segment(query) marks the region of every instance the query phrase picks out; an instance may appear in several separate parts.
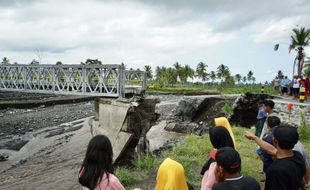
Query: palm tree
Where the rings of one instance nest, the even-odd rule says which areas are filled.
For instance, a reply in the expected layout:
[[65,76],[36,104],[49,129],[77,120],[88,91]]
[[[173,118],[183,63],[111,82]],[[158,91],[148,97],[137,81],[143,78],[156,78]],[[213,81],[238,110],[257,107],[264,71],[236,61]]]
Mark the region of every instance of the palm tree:
[[236,74],[234,78],[235,78],[235,81],[239,84],[240,84],[242,77],[240,74]]
[[303,54],[304,47],[308,46],[309,45],[310,35],[310,29],[305,29],[305,27],[301,27],[299,28],[295,28],[291,31],[293,31],[293,35],[291,35],[291,43],[289,47],[289,50],[295,49],[297,50],[297,54],[295,59],[294,62],[294,68],[295,70],[295,65],[297,62],[297,75],[299,75],[300,76],[302,72],[304,61],[304,52]]
[[177,62],[173,65],[176,70],[177,74],[177,78],[178,76],[181,81],[182,69],[183,69],[181,65]]
[[217,77],[215,72],[213,71],[211,71],[210,74],[210,78],[212,81],[213,84],[216,78]]
[[205,63],[201,62],[199,63],[198,64],[196,69],[196,73],[198,77],[202,79],[202,81],[206,81],[207,80],[207,76],[206,67],[208,67]]
[[185,77],[185,81],[184,82],[186,83],[188,78],[194,79],[192,78],[195,76],[195,72],[189,65],[185,65],[183,70]]
[[247,82],[247,77],[245,76],[243,76],[242,81],[244,84]]
[[221,81],[221,82],[225,81],[223,79],[227,78],[230,74],[229,68],[226,66],[222,64],[218,66],[217,71],[217,76]]
[[147,79],[149,80],[153,78],[152,69],[150,65],[145,65],[144,67],[144,71],[145,69]]
[[305,69],[303,73],[304,73],[304,76],[310,77],[310,57],[307,57],[307,61],[305,61],[304,69],[305,67]]
[[10,64],[10,61],[7,57],[3,57],[2,60],[1,64],[6,65]]
[[250,83],[252,81],[254,73],[250,70],[247,75],[247,79]]
[[168,84],[170,84],[172,86],[177,83],[177,70],[173,68],[169,67],[170,68],[167,68],[165,75],[165,79],[167,80]]

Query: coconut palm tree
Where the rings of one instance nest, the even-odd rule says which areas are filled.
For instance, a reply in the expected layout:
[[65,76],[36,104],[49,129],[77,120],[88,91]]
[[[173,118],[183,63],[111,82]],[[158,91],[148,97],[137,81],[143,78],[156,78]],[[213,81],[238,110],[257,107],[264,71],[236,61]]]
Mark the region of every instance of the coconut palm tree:
[[216,78],[217,77],[215,72],[213,71],[211,71],[210,74],[210,78],[212,82],[213,84]]
[[147,79],[149,80],[153,78],[152,69],[150,65],[145,65],[144,67],[144,71],[145,69]]
[[295,65],[297,62],[297,75],[299,75],[300,76],[302,72],[304,61],[304,52],[303,54],[304,47],[308,46],[309,45],[310,35],[310,29],[306,29],[305,27],[301,27],[299,28],[295,28],[291,31],[293,31],[293,35],[291,35],[291,43],[289,47],[289,49],[290,51],[294,49],[298,50],[297,51],[297,53],[296,57],[294,61],[294,68],[295,70]]
[[304,67],[304,73],[303,71],[304,76],[310,77],[310,57],[307,57],[307,61],[306,59]]
[[227,76],[231,75],[230,74],[229,68],[223,64],[222,64],[218,66],[217,71],[217,76],[221,81],[222,83],[226,77],[227,79]]
[[247,77],[245,76],[243,76],[242,81],[244,84],[247,82]]
[[242,77],[240,74],[236,74],[234,78],[235,78],[235,81],[239,84],[240,84]]
[[194,79],[192,78],[195,76],[195,72],[189,65],[185,65],[183,70],[185,77],[185,81],[184,82],[186,83],[188,78]]
[[165,79],[167,80],[168,84],[170,84],[172,86],[177,83],[177,70],[173,68],[169,67],[170,68],[167,68],[165,75]]
[[207,80],[207,76],[206,67],[208,67],[205,63],[201,62],[199,63],[198,64],[196,70],[197,77],[201,78],[203,80],[201,81],[205,81]]
[[250,83],[252,81],[254,73],[250,70],[247,75],[247,79]]
[[173,65],[176,70],[177,74],[177,78],[178,76],[181,81],[182,70],[182,66],[178,63],[180,62],[177,62]]

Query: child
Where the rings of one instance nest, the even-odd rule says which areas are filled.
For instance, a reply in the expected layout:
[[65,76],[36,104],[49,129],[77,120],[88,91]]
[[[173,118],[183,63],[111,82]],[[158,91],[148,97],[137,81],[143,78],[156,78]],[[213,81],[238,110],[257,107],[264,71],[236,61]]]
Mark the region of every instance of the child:
[[190,184],[186,182],[185,174],[183,166],[179,163],[169,158],[166,158],[162,163],[159,168],[157,172],[156,183],[155,190],[167,190],[192,190],[193,188]]
[[297,129],[289,125],[280,125],[272,130],[273,136],[273,146],[257,137],[253,134],[247,131],[246,130],[245,137],[254,141],[271,155],[275,156],[276,160],[272,163],[267,171],[266,176],[266,184],[265,189],[268,190],[270,189],[275,190],[297,190],[301,189],[304,190],[306,189],[306,185],[309,181],[309,167],[305,153],[302,144],[298,141],[299,137]]
[[81,168],[79,174],[79,183],[83,186],[83,190],[90,190],[88,189],[95,190],[105,189],[114,190],[126,190],[114,174],[113,176],[113,168],[112,164],[113,160],[113,153],[112,146],[110,141],[107,136],[102,135],[98,135],[93,137],[89,143],[87,149],[85,157]]
[[[263,140],[270,144],[272,144],[272,129],[280,124],[280,119],[278,117],[274,116],[269,116],[267,120],[267,126],[269,131],[267,132],[263,138]],[[257,149],[257,153],[260,155],[263,162],[263,170],[264,174],[266,173],[269,167],[272,163],[273,161],[270,154],[268,154],[265,150],[260,147]]]
[[[267,115],[267,118],[274,115],[273,111],[275,103],[271,100],[264,100],[263,106],[265,111]],[[261,133],[260,138],[262,139],[266,132],[268,131],[266,123],[265,123]]]
[[234,139],[234,136],[232,132],[231,127],[228,121],[225,117],[221,117],[219,118],[215,118],[215,125],[217,126],[211,127],[210,127],[209,131],[209,135],[210,141],[214,149],[210,152],[210,156],[206,163],[204,165],[200,173],[203,177],[201,184],[201,190],[211,190],[213,185],[216,183],[215,174],[215,170],[216,166],[215,157],[217,150],[223,147],[230,147],[235,148],[236,146]]
[[258,107],[259,107],[257,117],[256,129],[255,133],[256,137],[257,135],[259,138],[262,132],[262,130],[264,126],[264,124],[266,120],[267,115],[263,107],[264,102],[263,100],[259,100]]
[[222,147],[224,148],[220,148],[216,154],[216,163],[217,163],[215,175],[217,180],[219,183],[215,184],[212,188],[212,190],[235,190],[239,189],[246,190],[259,190],[261,189],[259,183],[252,177],[245,177],[240,174],[241,168],[241,161],[239,153],[237,151],[230,147]]

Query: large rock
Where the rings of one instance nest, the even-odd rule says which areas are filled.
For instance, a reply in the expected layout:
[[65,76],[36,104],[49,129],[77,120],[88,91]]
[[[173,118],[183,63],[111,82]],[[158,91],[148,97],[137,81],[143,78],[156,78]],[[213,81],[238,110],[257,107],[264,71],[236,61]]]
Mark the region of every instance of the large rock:
[[259,99],[263,99],[272,98],[271,96],[264,94],[255,94],[247,93],[243,95],[242,95],[238,98],[236,100],[234,104],[233,105],[233,113],[230,115],[229,120],[231,124],[240,125],[240,126],[249,128],[255,124],[257,120],[258,105]]
[[96,101],[99,105],[96,106],[97,116],[94,121],[91,122],[93,135],[100,134],[104,134],[109,137],[113,147],[114,157],[114,161],[120,161],[129,158],[133,155],[135,149],[139,142],[141,141],[143,147],[146,148],[146,134],[151,127],[155,122],[159,116],[155,112],[155,105],[160,100],[154,99],[147,99],[140,97],[141,98],[129,99],[107,99],[101,98]]
[[164,128],[168,131],[172,131],[182,133],[194,133],[199,135],[209,129],[207,128],[214,124],[214,118],[224,116],[225,114],[221,112],[221,110],[225,104],[232,104],[236,98],[232,97],[206,97],[202,96],[200,97],[185,97],[179,101],[178,105],[167,118],[167,126]]

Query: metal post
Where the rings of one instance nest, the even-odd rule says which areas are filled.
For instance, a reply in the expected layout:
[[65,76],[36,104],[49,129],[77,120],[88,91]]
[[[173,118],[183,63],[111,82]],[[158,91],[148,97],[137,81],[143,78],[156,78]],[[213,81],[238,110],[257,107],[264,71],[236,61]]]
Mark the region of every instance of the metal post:
[[55,92],[56,86],[55,88],[56,84],[56,76],[55,78],[56,74],[56,68],[54,65],[51,70],[52,79],[51,77],[52,83],[52,92],[55,93]]
[[85,65],[83,65],[82,70],[82,74],[81,78],[82,84],[82,93],[85,94],[86,94],[86,69]]
[[24,65],[22,68],[23,77],[24,89],[25,91],[27,88],[27,69]]
[[125,79],[124,73],[125,75],[124,66],[122,63],[119,67],[118,80],[119,80],[118,83],[118,93],[119,97],[123,97],[121,98],[125,97],[124,87],[125,83],[124,79]]

